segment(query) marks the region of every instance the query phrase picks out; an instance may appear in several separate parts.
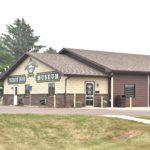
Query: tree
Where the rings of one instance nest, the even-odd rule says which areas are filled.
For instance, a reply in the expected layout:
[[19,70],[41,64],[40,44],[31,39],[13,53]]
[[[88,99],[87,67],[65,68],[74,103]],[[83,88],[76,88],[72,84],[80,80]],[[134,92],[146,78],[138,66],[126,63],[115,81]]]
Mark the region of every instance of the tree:
[[39,41],[40,36],[34,36],[34,31],[29,24],[28,25],[24,19],[16,19],[12,25],[6,25],[8,34],[2,34],[2,39],[4,43],[8,48],[12,55],[14,55],[17,59],[25,53],[29,51],[33,51],[32,52],[36,51],[36,52],[40,50],[40,49],[45,46],[37,45],[34,44]]
[[6,68],[14,63],[15,59],[14,56],[12,56],[8,49],[3,43],[0,39],[0,72],[3,72],[4,70],[4,68]]
[[51,47],[50,47],[44,51],[44,53],[48,53],[52,54],[53,53],[57,53],[57,51]]

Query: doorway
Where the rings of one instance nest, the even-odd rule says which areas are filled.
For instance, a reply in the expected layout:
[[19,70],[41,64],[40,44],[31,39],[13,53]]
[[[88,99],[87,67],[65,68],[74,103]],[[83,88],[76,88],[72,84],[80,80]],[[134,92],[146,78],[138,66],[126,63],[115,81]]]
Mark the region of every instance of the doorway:
[[94,98],[94,82],[86,82],[85,85],[85,91],[86,105],[89,106],[93,106],[94,102],[93,104]]
[[18,96],[17,98],[18,91],[18,87],[15,86],[14,89],[14,103],[12,104],[17,105],[18,105]]

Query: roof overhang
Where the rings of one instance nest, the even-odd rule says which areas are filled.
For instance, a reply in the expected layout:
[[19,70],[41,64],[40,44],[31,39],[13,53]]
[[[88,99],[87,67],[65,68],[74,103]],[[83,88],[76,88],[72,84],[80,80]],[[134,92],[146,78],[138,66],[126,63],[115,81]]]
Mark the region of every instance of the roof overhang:
[[92,64],[91,66],[94,67],[99,70],[103,71],[103,72],[108,74],[111,75],[112,73],[115,74],[132,74],[130,73],[135,74],[150,74],[150,70],[148,73],[148,71],[144,71],[128,70],[118,70],[112,69],[108,67],[103,65],[90,60],[89,59],[82,56],[78,54],[76,54],[76,53],[69,50],[71,48],[64,48],[58,53],[63,54],[67,54],[73,57],[77,58],[81,61],[83,62],[84,60],[86,64],[87,62],[89,65]]
[[11,72],[15,70],[18,65],[20,65],[20,63],[24,61],[28,56],[27,52],[26,54],[25,54],[17,60],[15,64],[10,67],[6,72],[2,73],[2,75],[0,77],[0,81],[3,81]]

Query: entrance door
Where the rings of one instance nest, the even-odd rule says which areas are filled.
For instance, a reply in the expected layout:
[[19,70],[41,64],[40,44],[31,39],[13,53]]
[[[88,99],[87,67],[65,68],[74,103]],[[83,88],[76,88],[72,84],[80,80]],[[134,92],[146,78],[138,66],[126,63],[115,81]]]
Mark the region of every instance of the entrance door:
[[18,87],[14,87],[14,105],[17,105],[18,103],[17,95],[18,91]]
[[85,97],[86,95],[86,105],[89,106],[93,106],[94,96],[94,82],[86,82],[85,86],[85,90],[86,94]]

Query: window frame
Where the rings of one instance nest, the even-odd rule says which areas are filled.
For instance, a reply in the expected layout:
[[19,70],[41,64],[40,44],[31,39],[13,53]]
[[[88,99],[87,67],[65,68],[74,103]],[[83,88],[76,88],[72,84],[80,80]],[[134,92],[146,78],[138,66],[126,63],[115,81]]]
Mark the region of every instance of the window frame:
[[48,95],[50,96],[54,96],[55,94],[55,83],[48,83]]

